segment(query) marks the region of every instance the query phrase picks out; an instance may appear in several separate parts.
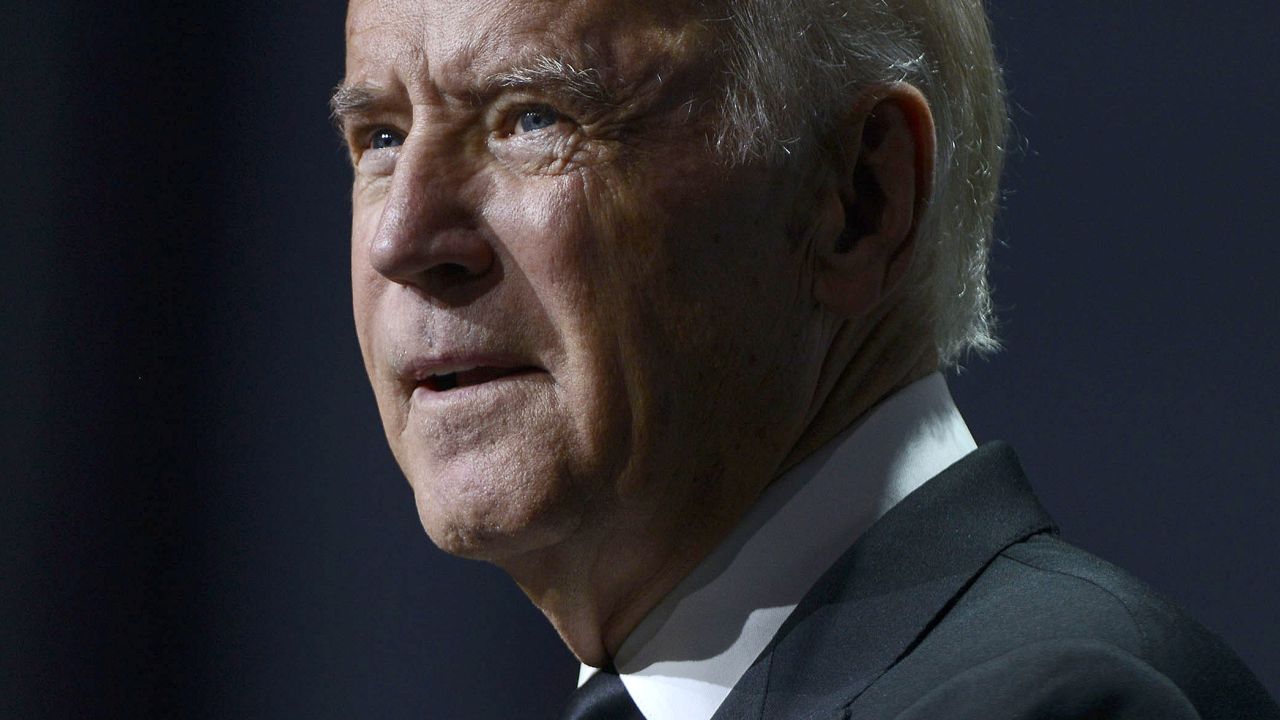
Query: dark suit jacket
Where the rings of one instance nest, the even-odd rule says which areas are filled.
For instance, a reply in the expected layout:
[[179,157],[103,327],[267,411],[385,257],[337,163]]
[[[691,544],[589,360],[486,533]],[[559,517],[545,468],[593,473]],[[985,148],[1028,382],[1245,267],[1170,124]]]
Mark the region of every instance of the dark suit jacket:
[[716,713],[713,720],[834,720],[860,718],[896,718],[902,720],[1132,718],[1276,719],[1280,711],[1257,680],[1223,643],[1145,585],[1124,572],[1058,539],[1051,520],[1036,500],[1011,449],[1001,444],[984,446],[913,493],[873,526],[815,585]]

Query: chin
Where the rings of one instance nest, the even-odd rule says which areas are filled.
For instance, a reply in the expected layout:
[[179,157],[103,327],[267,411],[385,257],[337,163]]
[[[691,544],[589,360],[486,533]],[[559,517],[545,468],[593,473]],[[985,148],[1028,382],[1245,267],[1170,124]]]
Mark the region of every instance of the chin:
[[435,472],[417,476],[409,475],[421,524],[433,543],[443,551],[459,557],[494,562],[535,552],[558,544],[574,533],[581,521],[580,505],[569,491],[568,483],[559,483],[547,476],[524,474],[493,475],[489,474]]

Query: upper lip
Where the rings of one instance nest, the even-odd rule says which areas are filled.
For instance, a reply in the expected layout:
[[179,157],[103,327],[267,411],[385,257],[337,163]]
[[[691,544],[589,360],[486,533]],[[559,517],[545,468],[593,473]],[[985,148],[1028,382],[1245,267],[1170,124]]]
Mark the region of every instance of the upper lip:
[[417,386],[432,377],[448,375],[480,368],[513,369],[543,369],[536,364],[521,358],[499,353],[451,353],[447,355],[425,356],[407,359],[398,370],[399,376],[407,382]]

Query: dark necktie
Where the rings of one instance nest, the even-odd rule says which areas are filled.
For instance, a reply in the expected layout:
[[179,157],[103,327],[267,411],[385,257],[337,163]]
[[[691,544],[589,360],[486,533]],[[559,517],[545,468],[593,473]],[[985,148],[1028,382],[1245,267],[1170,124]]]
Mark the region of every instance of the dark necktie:
[[612,668],[599,670],[571,695],[567,706],[559,720],[645,720],[643,716],[627,692],[620,678]]

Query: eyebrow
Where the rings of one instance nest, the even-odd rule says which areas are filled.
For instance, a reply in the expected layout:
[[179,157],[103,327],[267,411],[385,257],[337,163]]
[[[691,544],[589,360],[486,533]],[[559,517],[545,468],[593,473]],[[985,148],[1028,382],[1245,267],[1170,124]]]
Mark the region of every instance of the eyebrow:
[[351,117],[369,112],[376,104],[380,93],[379,89],[369,85],[359,84],[350,85],[346,84],[339,84],[334,90],[329,101],[330,117],[335,126],[341,130],[346,120]]
[[487,79],[485,86],[490,91],[497,86],[506,89],[544,89],[576,98],[598,106],[617,106],[617,100],[613,91],[603,80],[599,71],[591,67],[578,67],[568,60],[540,53],[527,60],[510,66]]
[[[595,68],[575,66],[572,62],[555,56],[540,54],[524,60],[513,63],[487,77],[480,83],[476,99],[494,95],[503,90],[541,90],[579,100],[598,108],[606,109],[618,106],[616,94],[603,80],[599,71]],[[330,118],[340,130],[348,118],[371,112],[387,91],[374,85],[343,83],[335,88],[329,100]]]

